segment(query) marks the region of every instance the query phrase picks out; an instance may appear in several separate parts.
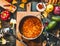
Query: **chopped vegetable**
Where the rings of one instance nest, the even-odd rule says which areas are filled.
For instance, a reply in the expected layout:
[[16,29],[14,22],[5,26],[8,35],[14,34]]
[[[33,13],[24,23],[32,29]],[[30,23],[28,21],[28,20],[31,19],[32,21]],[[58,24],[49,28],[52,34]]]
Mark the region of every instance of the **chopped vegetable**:
[[17,2],[18,1],[14,0],[12,2],[12,4],[16,4]]
[[11,5],[9,9],[10,9],[11,12],[13,9],[13,7]]
[[19,7],[24,9],[25,5],[24,3],[23,3],[19,5]]

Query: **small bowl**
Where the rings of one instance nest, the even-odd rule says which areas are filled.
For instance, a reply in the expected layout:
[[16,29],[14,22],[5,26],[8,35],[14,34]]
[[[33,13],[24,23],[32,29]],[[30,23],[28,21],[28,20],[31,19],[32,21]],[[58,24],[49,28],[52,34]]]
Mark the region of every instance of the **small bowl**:
[[[46,5],[43,3],[41,2],[36,5],[36,9],[41,12],[42,12],[46,9]],[[44,6],[43,7],[43,8],[40,9],[38,6],[39,4]]]

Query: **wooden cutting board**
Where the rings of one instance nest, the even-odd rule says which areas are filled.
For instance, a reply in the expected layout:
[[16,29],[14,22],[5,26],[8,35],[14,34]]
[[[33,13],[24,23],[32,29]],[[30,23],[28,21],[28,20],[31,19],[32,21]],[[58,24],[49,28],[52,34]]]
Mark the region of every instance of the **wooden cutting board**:
[[0,0],[0,7],[1,7],[13,13],[16,11],[17,7],[11,4],[5,0]]
[[[22,11],[18,12],[17,13],[17,21],[16,30],[16,34],[20,40],[21,38],[22,40],[18,27],[19,29],[19,23],[24,16],[28,16],[31,15],[35,16],[41,13],[39,12],[32,12],[31,9],[31,3],[29,3],[26,5],[27,11],[21,12]],[[16,40],[16,46],[22,46],[22,44]]]

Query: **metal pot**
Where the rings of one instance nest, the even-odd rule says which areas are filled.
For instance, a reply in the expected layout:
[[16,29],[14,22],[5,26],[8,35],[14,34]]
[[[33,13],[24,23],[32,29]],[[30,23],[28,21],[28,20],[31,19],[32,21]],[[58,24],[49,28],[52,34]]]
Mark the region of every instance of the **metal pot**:
[[[24,39],[31,40],[33,40],[37,38],[42,34],[43,30],[43,25],[42,21],[39,14],[39,16],[35,16],[29,15],[31,16],[26,16],[22,18],[19,24],[19,31],[21,35]],[[23,35],[22,30],[23,23],[24,23],[26,19],[31,18],[29,17],[33,17],[39,19],[42,24],[42,29],[40,33],[37,37],[32,38],[28,38]]]

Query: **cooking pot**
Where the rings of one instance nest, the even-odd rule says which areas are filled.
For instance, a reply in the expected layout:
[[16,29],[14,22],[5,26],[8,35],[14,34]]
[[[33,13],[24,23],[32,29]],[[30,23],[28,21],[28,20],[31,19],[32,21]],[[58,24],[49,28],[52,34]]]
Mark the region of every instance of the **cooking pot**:
[[[19,31],[21,35],[24,39],[31,40],[33,40],[37,38],[41,35],[43,31],[43,26],[44,28],[43,23],[41,19],[39,14],[39,16],[35,16],[29,15],[31,16],[24,16],[21,20],[19,24]],[[37,37],[32,38],[28,38],[23,35],[22,30],[23,32],[22,28],[24,23],[26,19],[31,18],[31,17],[36,18],[42,23],[42,27],[41,31]]]

